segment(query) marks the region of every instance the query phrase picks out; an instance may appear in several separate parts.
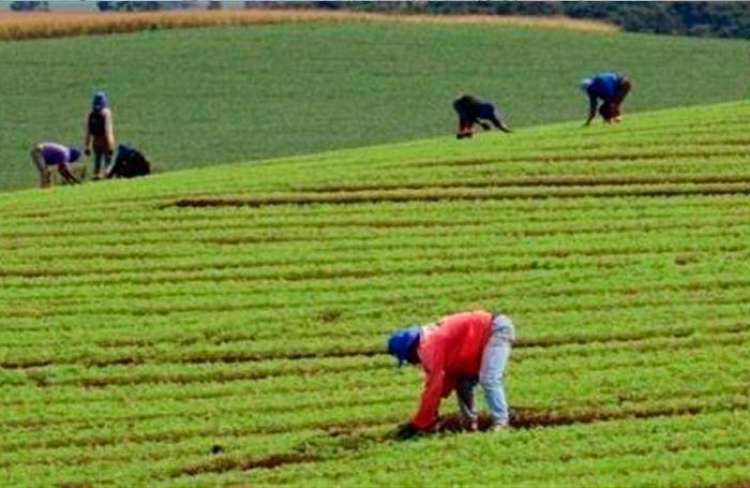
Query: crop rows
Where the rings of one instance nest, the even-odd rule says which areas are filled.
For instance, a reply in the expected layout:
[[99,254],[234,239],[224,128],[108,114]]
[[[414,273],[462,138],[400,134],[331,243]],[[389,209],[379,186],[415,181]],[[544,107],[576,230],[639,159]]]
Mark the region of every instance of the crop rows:
[[[750,285],[748,264],[750,227],[748,153],[745,138],[750,104],[694,109],[708,121],[744,117],[739,128],[717,123],[726,133],[693,126],[682,112],[644,115],[616,128],[574,132],[561,126],[517,132],[511,139],[482,135],[467,145],[442,140],[209,170],[199,185],[189,174],[160,175],[148,180],[0,196],[0,432],[0,472],[6,485],[49,484],[182,486],[227,484],[374,485],[422,486],[417,469],[435,469],[440,484],[474,484],[478,465],[498,465],[482,479],[517,486],[544,486],[551,478],[561,485],[613,486],[722,484],[750,478],[750,457],[744,447],[750,439]],[[500,434],[457,435],[449,422],[443,433],[402,445],[392,438],[392,428],[413,413],[421,380],[412,368],[397,370],[382,348],[394,327],[473,307],[503,310],[513,316],[518,334],[506,380],[513,411],[512,428]],[[678,134],[695,132],[675,149],[659,134]],[[440,410],[449,420],[455,409],[452,397]],[[460,453],[453,464],[445,464],[446,451]],[[404,458],[415,460],[411,471],[401,469]],[[71,219],[58,211],[81,207]]]

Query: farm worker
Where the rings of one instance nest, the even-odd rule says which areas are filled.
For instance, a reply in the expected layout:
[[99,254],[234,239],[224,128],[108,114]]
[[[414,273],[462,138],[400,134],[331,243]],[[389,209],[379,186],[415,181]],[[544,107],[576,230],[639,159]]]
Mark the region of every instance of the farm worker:
[[504,389],[503,378],[514,338],[514,328],[509,316],[483,311],[472,311],[445,316],[436,323],[423,326],[414,325],[394,332],[388,340],[388,352],[397,358],[401,366],[405,361],[415,365],[420,364],[425,372],[425,381],[419,408],[410,421],[400,426],[397,434],[400,439],[407,439],[436,425],[438,409],[441,399],[456,391],[462,424],[469,430],[477,430],[478,419],[474,404],[473,389],[478,383],[482,386],[491,417],[491,431],[500,430],[508,425],[509,411]]
[[468,138],[472,138],[474,124],[479,124],[485,130],[489,130],[491,125],[481,120],[488,120],[497,128],[507,133],[511,132],[510,128],[503,122],[501,113],[493,103],[483,101],[471,95],[463,94],[453,101],[453,107],[459,118],[459,125],[457,135],[457,139]]
[[118,148],[117,156],[114,163],[109,168],[106,173],[106,178],[118,177],[129,178],[148,175],[152,172],[151,164],[139,150],[120,144]]
[[34,146],[31,152],[31,157],[40,173],[40,184],[41,188],[47,188],[50,184],[50,166],[57,166],[59,172],[66,181],[70,183],[80,183],[80,181],[72,174],[68,165],[77,161],[80,157],[81,153],[78,149],[51,142],[44,142]]
[[[84,144],[85,152],[87,156],[91,155],[92,148],[94,155],[94,178],[98,179],[104,176],[107,167],[110,165],[115,145],[113,126],[113,116],[108,104],[106,94],[102,90],[95,93],[92,102],[92,109],[87,115],[85,121],[85,133]],[[102,160],[104,160],[104,168],[102,168]]]
[[599,108],[599,112],[606,123],[620,122],[621,105],[631,88],[631,83],[627,77],[615,72],[606,72],[581,80],[580,89],[589,96],[590,108],[587,120],[584,126],[588,126],[595,117],[597,112],[597,108],[600,98],[602,102]]

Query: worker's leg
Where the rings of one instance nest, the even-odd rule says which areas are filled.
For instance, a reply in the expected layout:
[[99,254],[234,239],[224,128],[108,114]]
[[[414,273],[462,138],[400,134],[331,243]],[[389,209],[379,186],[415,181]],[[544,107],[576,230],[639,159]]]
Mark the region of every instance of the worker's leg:
[[615,95],[612,101],[619,106],[623,101],[630,91],[632,87],[631,82],[627,79],[623,79],[616,89]]
[[458,140],[465,137],[471,137],[472,135],[473,122],[470,116],[464,112],[459,112],[459,126],[457,136]]
[[461,420],[464,428],[471,431],[477,430],[478,421],[475,407],[473,391],[477,384],[477,378],[459,378],[456,387],[456,394]]
[[612,117],[611,117],[614,122],[620,122],[621,105],[624,100],[630,91],[632,86],[630,81],[626,78],[619,84],[616,90],[615,95],[612,100]]
[[93,179],[99,179],[102,173],[101,169],[101,165],[104,154],[100,149],[94,148],[94,172]]
[[31,157],[40,174],[40,187],[45,188],[49,187],[50,183],[50,173],[43,156],[42,151],[40,146],[35,146],[31,152]]
[[483,353],[479,378],[480,383],[483,388],[490,413],[493,427],[501,427],[508,424],[509,416],[509,411],[504,388],[504,373],[511,351],[511,344],[514,339],[514,331],[512,323],[509,317],[503,315],[499,315],[493,318],[492,333]]
[[103,161],[104,163],[102,173],[102,178],[107,177],[108,173],[109,173],[112,161],[112,152],[106,150],[103,154]]

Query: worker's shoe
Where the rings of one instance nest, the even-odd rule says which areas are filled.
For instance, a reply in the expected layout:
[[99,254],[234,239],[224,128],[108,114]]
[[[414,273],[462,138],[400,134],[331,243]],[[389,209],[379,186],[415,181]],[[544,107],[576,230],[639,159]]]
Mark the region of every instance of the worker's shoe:
[[461,426],[464,431],[472,432],[476,432],[478,429],[478,419],[476,418],[463,417],[461,420]]
[[503,421],[499,421],[493,422],[488,430],[490,432],[499,432],[507,429],[509,425],[507,420]]

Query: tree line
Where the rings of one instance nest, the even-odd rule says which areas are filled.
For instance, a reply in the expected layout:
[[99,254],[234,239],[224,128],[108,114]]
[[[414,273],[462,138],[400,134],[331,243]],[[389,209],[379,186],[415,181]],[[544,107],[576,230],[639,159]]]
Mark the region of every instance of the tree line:
[[[341,9],[377,12],[453,14],[523,15],[530,16],[563,16],[578,19],[593,19],[612,23],[629,32],[750,39],[750,2],[651,2],[631,1],[609,2],[527,2],[505,1],[498,2],[470,1],[443,2],[439,1],[353,2],[327,1],[299,2],[231,2],[190,0],[192,1],[97,1],[98,10],[132,11],[198,8],[219,9],[225,4],[234,6],[242,5],[248,8],[298,8]],[[47,10],[50,2],[31,1],[14,1],[9,6],[14,10]]]

